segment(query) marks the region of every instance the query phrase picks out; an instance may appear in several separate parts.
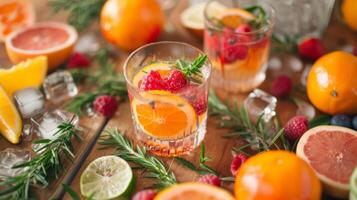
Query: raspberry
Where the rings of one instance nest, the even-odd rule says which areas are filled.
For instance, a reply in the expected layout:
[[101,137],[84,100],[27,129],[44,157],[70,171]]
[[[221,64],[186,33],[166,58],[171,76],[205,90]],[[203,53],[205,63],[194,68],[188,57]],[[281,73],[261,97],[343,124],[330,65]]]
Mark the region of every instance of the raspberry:
[[106,117],[110,117],[114,115],[116,110],[118,107],[118,103],[116,99],[112,96],[106,95],[101,95],[103,96],[98,96],[93,103],[93,104],[95,111],[101,114]]
[[245,154],[239,153],[241,154],[238,154],[234,156],[232,161],[231,164],[230,169],[233,176],[237,176],[236,175],[238,171],[241,166],[248,158]]
[[209,174],[201,176],[198,180],[198,182],[204,183],[212,185],[219,187],[221,186],[221,181],[218,176],[217,176],[213,174]]
[[248,38],[244,36],[241,37],[233,33],[232,34],[232,30],[224,30],[223,32],[222,39],[222,43],[221,48],[222,46],[221,53],[221,58],[220,58],[223,63],[231,63],[237,60],[241,60],[246,58],[248,54],[248,46],[241,43],[247,42]]
[[155,190],[149,189],[145,189],[147,190],[143,190],[137,193],[133,196],[132,200],[153,200],[157,193]]
[[318,59],[320,57],[326,53],[326,50],[321,40],[317,38],[309,38],[304,40],[298,45],[298,49],[300,56],[308,58],[314,60]]
[[159,72],[151,70],[141,81],[139,85],[140,85],[139,88],[145,90],[145,91],[150,90],[165,90],[166,88],[164,81],[161,76]]
[[187,81],[185,76],[181,71],[177,70],[172,70],[167,78],[164,79],[165,84],[168,90],[172,92],[176,92],[178,91],[187,85]]
[[271,94],[277,97],[283,97],[288,96],[292,89],[292,82],[290,78],[288,76],[284,75],[279,75],[273,82],[271,88]]
[[72,54],[68,61],[67,67],[72,69],[75,68],[85,68],[89,66],[90,65],[90,61],[88,57],[81,53],[77,52],[76,52]]
[[198,116],[199,115],[200,115],[204,113],[207,109],[207,99],[205,95],[203,95],[195,99],[193,103],[192,104],[192,105],[194,108]]
[[284,128],[284,132],[285,136],[291,140],[296,140],[300,138],[308,129],[308,119],[304,116],[296,116],[292,118],[285,124]]
[[246,24],[243,24],[239,26],[234,30],[238,33],[245,33],[252,32],[252,29],[250,25]]
[[341,126],[349,128],[352,128],[352,122],[351,118],[347,115],[343,114],[339,114],[334,116],[330,119],[331,125]]

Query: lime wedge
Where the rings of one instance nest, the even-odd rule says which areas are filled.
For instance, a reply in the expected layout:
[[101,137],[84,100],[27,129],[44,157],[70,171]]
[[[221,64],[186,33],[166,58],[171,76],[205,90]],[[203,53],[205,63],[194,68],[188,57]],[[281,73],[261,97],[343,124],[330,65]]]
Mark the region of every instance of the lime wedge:
[[350,200],[357,200],[357,167],[356,167],[353,172],[350,180],[350,190],[351,188],[350,195]]
[[80,188],[82,195],[86,197],[90,197],[90,196],[94,199],[99,199],[103,200],[112,199],[117,199],[124,196],[131,195],[127,193],[129,193],[133,190],[134,186],[134,181],[133,174],[131,168],[128,163],[119,157],[115,156],[103,156],[92,161],[87,167],[82,174],[80,178]]

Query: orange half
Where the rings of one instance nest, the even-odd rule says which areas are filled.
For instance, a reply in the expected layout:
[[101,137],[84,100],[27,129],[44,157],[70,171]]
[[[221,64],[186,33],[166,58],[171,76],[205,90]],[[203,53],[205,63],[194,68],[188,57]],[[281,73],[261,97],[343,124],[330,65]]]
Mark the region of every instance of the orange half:
[[132,108],[136,121],[140,126],[143,131],[147,134],[152,136],[156,138],[165,139],[175,139],[182,138],[188,135],[196,129],[197,125],[197,117],[194,109],[189,102],[179,96],[166,91],[152,90],[154,91],[144,92],[140,94],[143,100],[139,100],[138,98],[134,98],[132,102]]
[[232,8],[234,9],[228,9],[223,12],[219,15],[217,17],[220,22],[224,25],[231,28],[237,28],[239,25],[247,23],[247,21],[250,21],[255,19],[255,15],[245,10],[237,8]]

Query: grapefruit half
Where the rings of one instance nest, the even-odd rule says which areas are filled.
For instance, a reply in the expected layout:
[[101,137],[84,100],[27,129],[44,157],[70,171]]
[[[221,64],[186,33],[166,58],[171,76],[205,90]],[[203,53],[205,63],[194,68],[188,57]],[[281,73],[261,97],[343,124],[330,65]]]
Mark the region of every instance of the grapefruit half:
[[34,7],[31,3],[31,1],[25,0],[1,0],[0,3],[0,41],[4,41],[6,36],[13,32],[14,31],[19,29],[25,26],[28,26],[34,24],[35,20],[35,11]]
[[75,43],[78,37],[76,30],[71,26],[63,23],[53,22],[43,22],[22,29],[14,32],[7,37],[5,42],[7,54],[12,62],[17,63],[24,60],[42,55],[47,56],[48,60],[49,69],[52,70],[66,61],[72,52]]
[[296,152],[298,156],[307,161],[315,171],[323,184],[324,191],[332,196],[340,198],[347,198],[349,191],[349,180],[354,168],[357,166],[357,132],[348,128],[333,126],[318,126],[307,131],[300,139],[298,143]]

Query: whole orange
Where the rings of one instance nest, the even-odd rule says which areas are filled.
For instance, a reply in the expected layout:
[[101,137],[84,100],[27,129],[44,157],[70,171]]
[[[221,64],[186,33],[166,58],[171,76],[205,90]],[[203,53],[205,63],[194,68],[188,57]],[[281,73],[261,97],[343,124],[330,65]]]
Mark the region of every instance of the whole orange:
[[355,0],[344,0],[341,6],[341,11],[344,19],[347,25],[354,30],[357,31],[357,1]]
[[107,0],[102,8],[100,16],[100,25],[101,31],[106,40],[120,48],[129,51],[133,50],[147,43],[155,41],[158,37],[163,26],[164,16],[162,9],[156,0]]
[[315,173],[306,162],[290,152],[286,151],[265,151],[267,152],[260,153],[250,158],[243,164],[239,170],[235,180],[235,187],[234,185],[235,196],[237,200],[320,200],[321,192],[321,185]]
[[325,55],[320,58],[314,63],[308,76],[307,85],[307,94],[311,102],[321,111],[332,115],[337,114],[357,114],[357,57],[348,53],[340,51],[336,51]]

